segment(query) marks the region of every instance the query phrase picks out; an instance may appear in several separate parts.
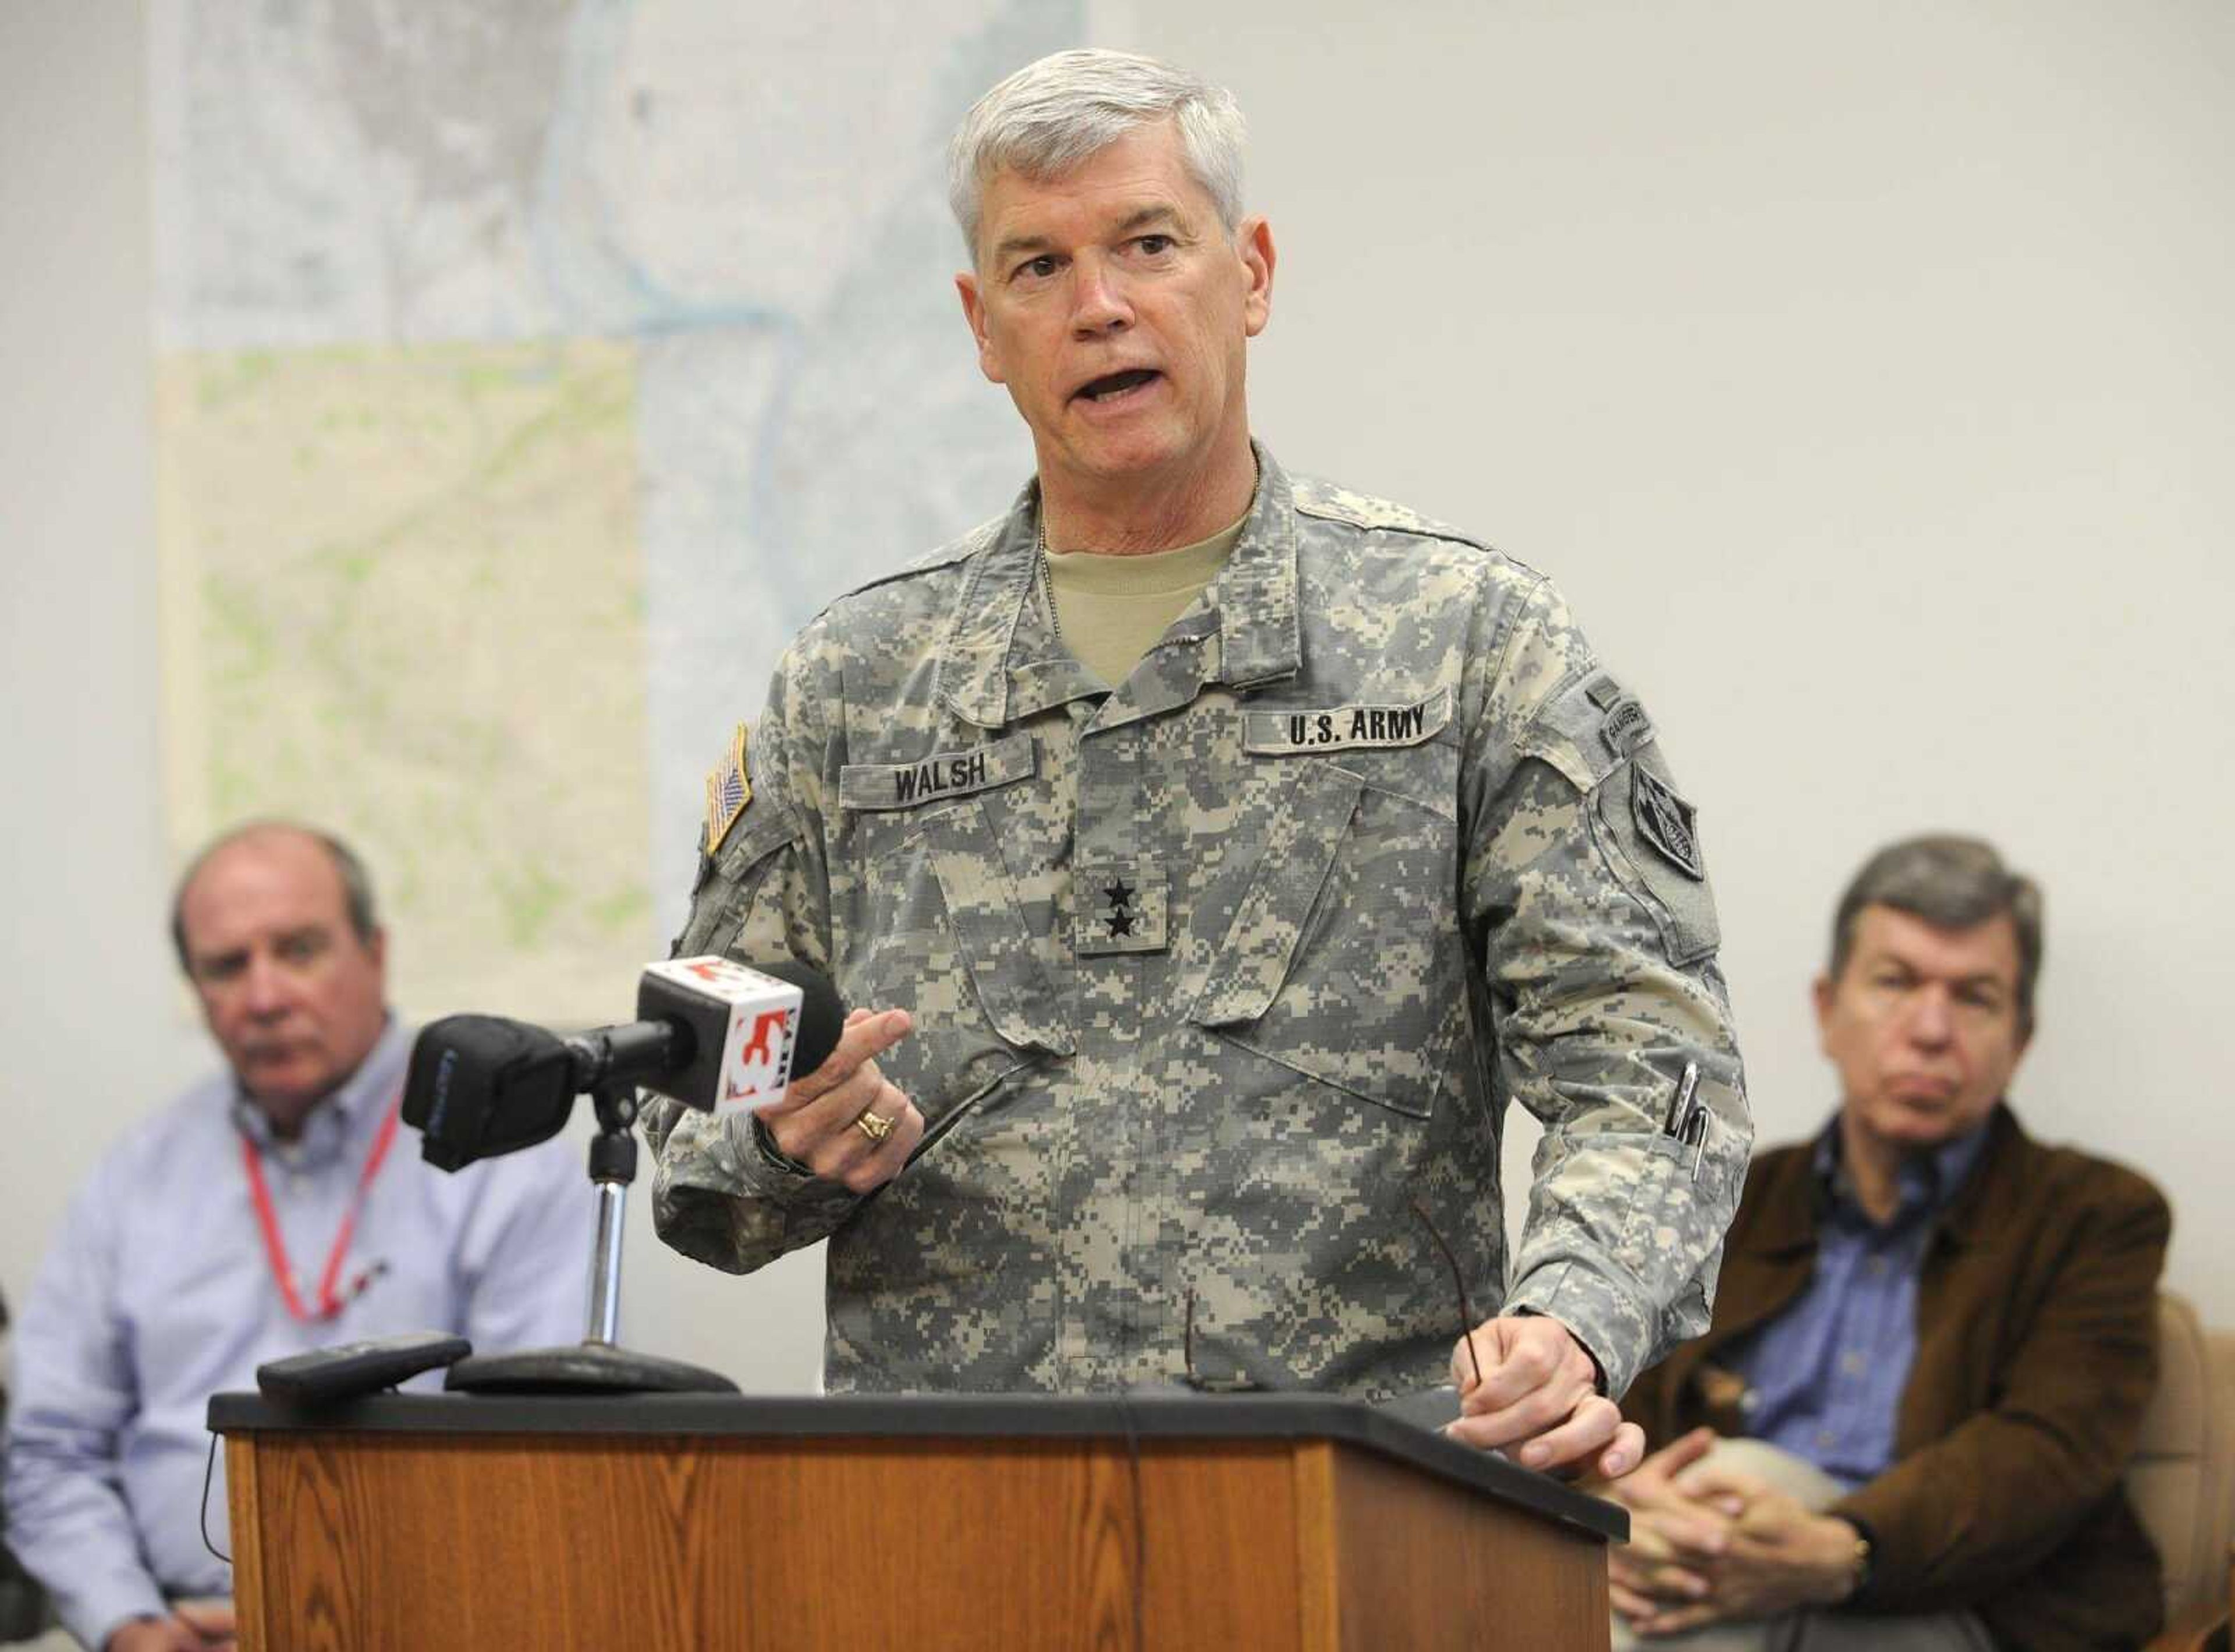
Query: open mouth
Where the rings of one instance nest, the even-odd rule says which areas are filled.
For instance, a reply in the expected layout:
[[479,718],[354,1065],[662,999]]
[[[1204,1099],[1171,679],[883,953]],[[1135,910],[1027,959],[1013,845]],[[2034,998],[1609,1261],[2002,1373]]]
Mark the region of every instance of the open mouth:
[[1134,369],[1108,374],[1089,381],[1074,392],[1074,399],[1085,399],[1099,403],[1115,401],[1157,380],[1162,376],[1153,369]]

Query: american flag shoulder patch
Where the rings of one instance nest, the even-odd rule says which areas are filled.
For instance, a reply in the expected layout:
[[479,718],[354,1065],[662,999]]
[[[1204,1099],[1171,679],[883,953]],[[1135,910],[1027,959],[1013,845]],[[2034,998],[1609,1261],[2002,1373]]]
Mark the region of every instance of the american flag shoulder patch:
[[714,855],[750,803],[751,795],[747,766],[747,727],[743,722],[736,727],[728,752],[709,772],[705,780],[707,816],[705,854]]

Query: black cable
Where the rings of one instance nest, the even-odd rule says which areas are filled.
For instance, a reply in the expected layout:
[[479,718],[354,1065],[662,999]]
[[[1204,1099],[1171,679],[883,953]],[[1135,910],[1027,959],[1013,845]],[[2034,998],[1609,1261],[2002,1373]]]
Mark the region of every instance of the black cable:
[[1478,1387],[1484,1378],[1471,1335],[1477,1325],[1466,1292],[1463,1272],[1456,1256],[1417,1196],[1409,1201],[1409,1208],[1425,1228],[1449,1268],[1457,1296],[1460,1317],[1459,1337],[1466,1347]]
[[200,1534],[206,1548],[213,1556],[228,1566],[233,1564],[232,1557],[217,1550],[209,1534],[207,1518],[208,1498],[213,1479],[214,1463],[219,1437],[212,1431],[200,1503]]
[[1130,1401],[1121,1394],[1118,1402],[1126,1442],[1134,1531],[1134,1559],[1131,1584],[1133,1622],[1133,1644],[1135,1652],[1143,1652],[1145,1633],[1145,1588],[1146,1534],[1139,1438]]

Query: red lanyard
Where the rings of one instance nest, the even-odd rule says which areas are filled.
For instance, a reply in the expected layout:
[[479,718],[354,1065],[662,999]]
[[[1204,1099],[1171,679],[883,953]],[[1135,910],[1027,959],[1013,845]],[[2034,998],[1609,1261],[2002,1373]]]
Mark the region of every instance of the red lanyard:
[[[388,1152],[398,1125],[400,1092],[389,1108],[364,1164],[356,1190],[340,1225],[320,1279],[315,1314],[306,1312],[298,1295],[285,1241],[279,1226],[256,1144],[245,1134],[242,1137],[244,1162],[269,1262],[290,1314],[300,1323],[338,1318],[346,1301],[337,1294],[337,1286],[365,1198]],[[353,1298],[370,1279],[362,1277],[350,1295]]]

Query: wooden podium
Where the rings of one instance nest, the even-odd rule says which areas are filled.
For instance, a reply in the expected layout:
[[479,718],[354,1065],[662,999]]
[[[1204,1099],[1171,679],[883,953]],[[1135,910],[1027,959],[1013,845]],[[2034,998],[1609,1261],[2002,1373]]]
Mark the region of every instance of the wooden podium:
[[1623,1511],[1363,1406],[1313,1396],[992,1397],[770,1399],[679,1395],[551,1399],[387,1394],[314,1414],[251,1394],[213,1399],[209,1422],[226,1439],[236,1591],[243,1652],[424,1652],[428,1649],[715,1649],[715,1652],[978,1649],[1093,1652],[1439,1648],[1605,1649],[1609,1643],[1605,1544],[1628,1534]]

